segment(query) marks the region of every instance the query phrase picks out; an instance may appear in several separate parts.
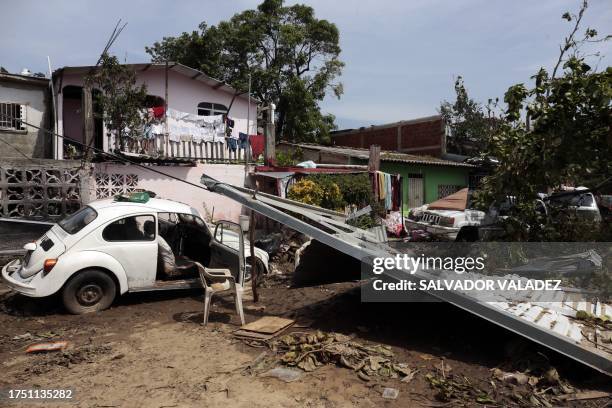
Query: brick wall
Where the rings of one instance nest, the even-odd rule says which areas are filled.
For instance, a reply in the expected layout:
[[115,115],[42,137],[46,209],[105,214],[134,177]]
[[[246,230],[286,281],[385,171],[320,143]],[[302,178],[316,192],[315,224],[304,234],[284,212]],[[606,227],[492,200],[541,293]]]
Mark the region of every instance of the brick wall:
[[387,125],[375,126],[368,128],[353,130],[332,135],[332,140],[336,146],[344,146],[366,148],[373,144],[379,144],[382,150],[387,150],[413,154],[439,157],[443,154],[444,133],[443,120],[438,116],[399,122]]

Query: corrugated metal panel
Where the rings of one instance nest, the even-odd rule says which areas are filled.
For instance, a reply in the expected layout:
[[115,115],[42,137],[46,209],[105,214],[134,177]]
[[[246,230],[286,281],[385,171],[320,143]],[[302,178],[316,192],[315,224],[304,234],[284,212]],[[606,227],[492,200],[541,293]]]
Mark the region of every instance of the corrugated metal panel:
[[[593,368],[612,376],[612,346],[603,344],[598,339],[610,337],[610,330],[597,328],[575,318],[577,310],[596,311],[599,316],[612,315],[612,307],[606,304],[576,301],[569,290],[558,292],[559,298],[540,302],[532,294],[506,291],[486,301],[476,298],[469,293],[456,290],[424,291],[435,298],[452,304],[484,319],[550,348]],[[286,200],[279,200],[271,196],[266,196],[266,203],[253,197],[253,192],[247,189],[234,187],[203,175],[201,181],[210,191],[226,196],[261,214],[286,225],[371,266],[373,257],[387,257],[396,255],[397,251],[375,239],[365,231],[354,229],[337,218],[332,218],[323,210]],[[395,269],[385,271],[387,277],[396,281],[408,280],[417,282],[421,279],[435,279],[444,276],[445,272],[434,275],[420,271],[414,274]],[[483,276],[467,273],[460,275],[450,272],[453,278],[473,279]],[[286,211],[301,214],[320,226],[312,225],[285,212]],[[515,276],[514,279],[527,279]]]
[[[590,324],[575,317],[578,311],[583,311],[601,318],[612,316],[612,306],[601,302],[597,299],[588,302],[584,300],[584,296],[570,289],[557,291],[553,299],[543,291],[531,292],[513,292],[503,291],[496,294],[497,299],[493,301],[482,302],[499,310],[512,315],[516,318],[527,322],[563,338],[567,341],[577,345],[590,352],[601,356],[608,360],[608,368],[612,359],[612,346],[601,339],[612,339],[612,330],[607,326]],[[442,272],[437,276],[448,279],[480,279],[487,278],[487,276],[470,273],[462,275],[446,272]],[[528,280],[526,278],[515,275],[509,275],[502,278],[511,279]],[[545,301],[539,301],[543,296],[547,296]],[[607,368],[600,367],[605,371]],[[469,295],[469,291],[464,293]]]
[[258,176],[271,178],[276,179],[282,179],[287,177],[292,176],[296,173],[292,172],[260,172],[258,173],[253,173],[253,175]]
[[[381,151],[381,161],[409,163],[412,164],[448,166],[453,167],[476,168],[476,166],[466,163],[447,160],[434,157],[413,155],[411,154]],[[301,148],[322,151],[328,153],[342,155],[365,160],[369,159],[369,150],[349,147],[326,146],[306,143],[292,144],[294,143],[280,142],[284,144]]]

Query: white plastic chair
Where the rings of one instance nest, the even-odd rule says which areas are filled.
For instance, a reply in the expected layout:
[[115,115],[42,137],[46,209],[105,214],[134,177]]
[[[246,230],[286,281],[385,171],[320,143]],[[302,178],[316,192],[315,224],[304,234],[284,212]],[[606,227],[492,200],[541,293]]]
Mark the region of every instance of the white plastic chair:
[[[245,321],[242,302],[243,288],[241,284],[237,283],[235,278],[229,269],[213,268],[206,268],[199,263],[195,262],[198,268],[202,285],[204,289],[204,306],[203,325],[207,325],[211,302],[213,294],[232,290],[236,306],[236,311],[240,318],[241,325],[245,325]],[[229,288],[224,286],[229,283]]]

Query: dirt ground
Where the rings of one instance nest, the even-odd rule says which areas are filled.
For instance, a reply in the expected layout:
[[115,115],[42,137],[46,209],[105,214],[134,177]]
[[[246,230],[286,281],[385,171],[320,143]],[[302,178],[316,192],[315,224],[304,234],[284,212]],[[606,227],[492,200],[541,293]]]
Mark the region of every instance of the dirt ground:
[[[110,309],[99,313],[77,316],[65,314],[57,298],[33,300],[0,288],[0,355],[3,373],[0,379],[0,388],[16,387],[71,388],[75,390],[75,405],[81,407],[339,407],[486,406],[531,405],[527,386],[501,382],[492,378],[492,368],[512,369],[543,353],[567,384],[582,392],[590,390],[611,391],[609,379],[546,350],[542,350],[501,329],[445,304],[418,303],[408,304],[361,304],[357,282],[291,289],[289,278],[276,277],[267,280],[258,304],[246,301],[247,322],[265,315],[288,316],[309,327],[292,330],[336,332],[354,336],[354,341],[391,346],[395,360],[419,370],[411,382],[375,377],[368,381],[361,380],[353,370],[333,365],[325,365],[303,375],[298,381],[287,383],[252,371],[253,363],[265,350],[269,367],[280,364],[272,351],[248,345],[232,336],[239,324],[230,298],[218,298],[214,303],[208,326],[202,327],[202,296],[200,290],[126,295]],[[484,391],[495,403],[480,404],[468,396],[445,400],[427,378],[427,374],[468,380],[471,385]],[[71,347],[65,351],[42,354],[25,354],[25,348],[30,344],[47,340],[68,340]],[[567,406],[604,407],[611,399],[598,399],[568,402]],[[382,399],[384,387],[398,388],[399,395],[396,400]],[[443,360],[445,372],[439,371]]]

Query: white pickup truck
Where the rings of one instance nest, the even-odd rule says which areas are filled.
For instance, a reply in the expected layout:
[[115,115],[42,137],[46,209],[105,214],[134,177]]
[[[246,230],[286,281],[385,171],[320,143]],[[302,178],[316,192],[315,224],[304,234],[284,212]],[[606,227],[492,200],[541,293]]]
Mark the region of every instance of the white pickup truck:
[[473,241],[478,238],[478,233],[477,229],[482,223],[487,213],[482,211],[466,209],[462,211],[458,210],[429,210],[427,205],[410,210],[409,217],[405,221],[406,226],[410,229],[421,229],[426,231],[438,238],[451,241],[460,240]]
[[407,228],[412,230],[417,229],[424,230],[439,239],[453,241],[457,240],[466,241],[474,241],[478,239],[478,227],[482,224],[486,214],[485,212],[467,208],[468,196],[468,189],[464,188],[448,196],[431,203],[410,210],[408,217],[404,222]]

